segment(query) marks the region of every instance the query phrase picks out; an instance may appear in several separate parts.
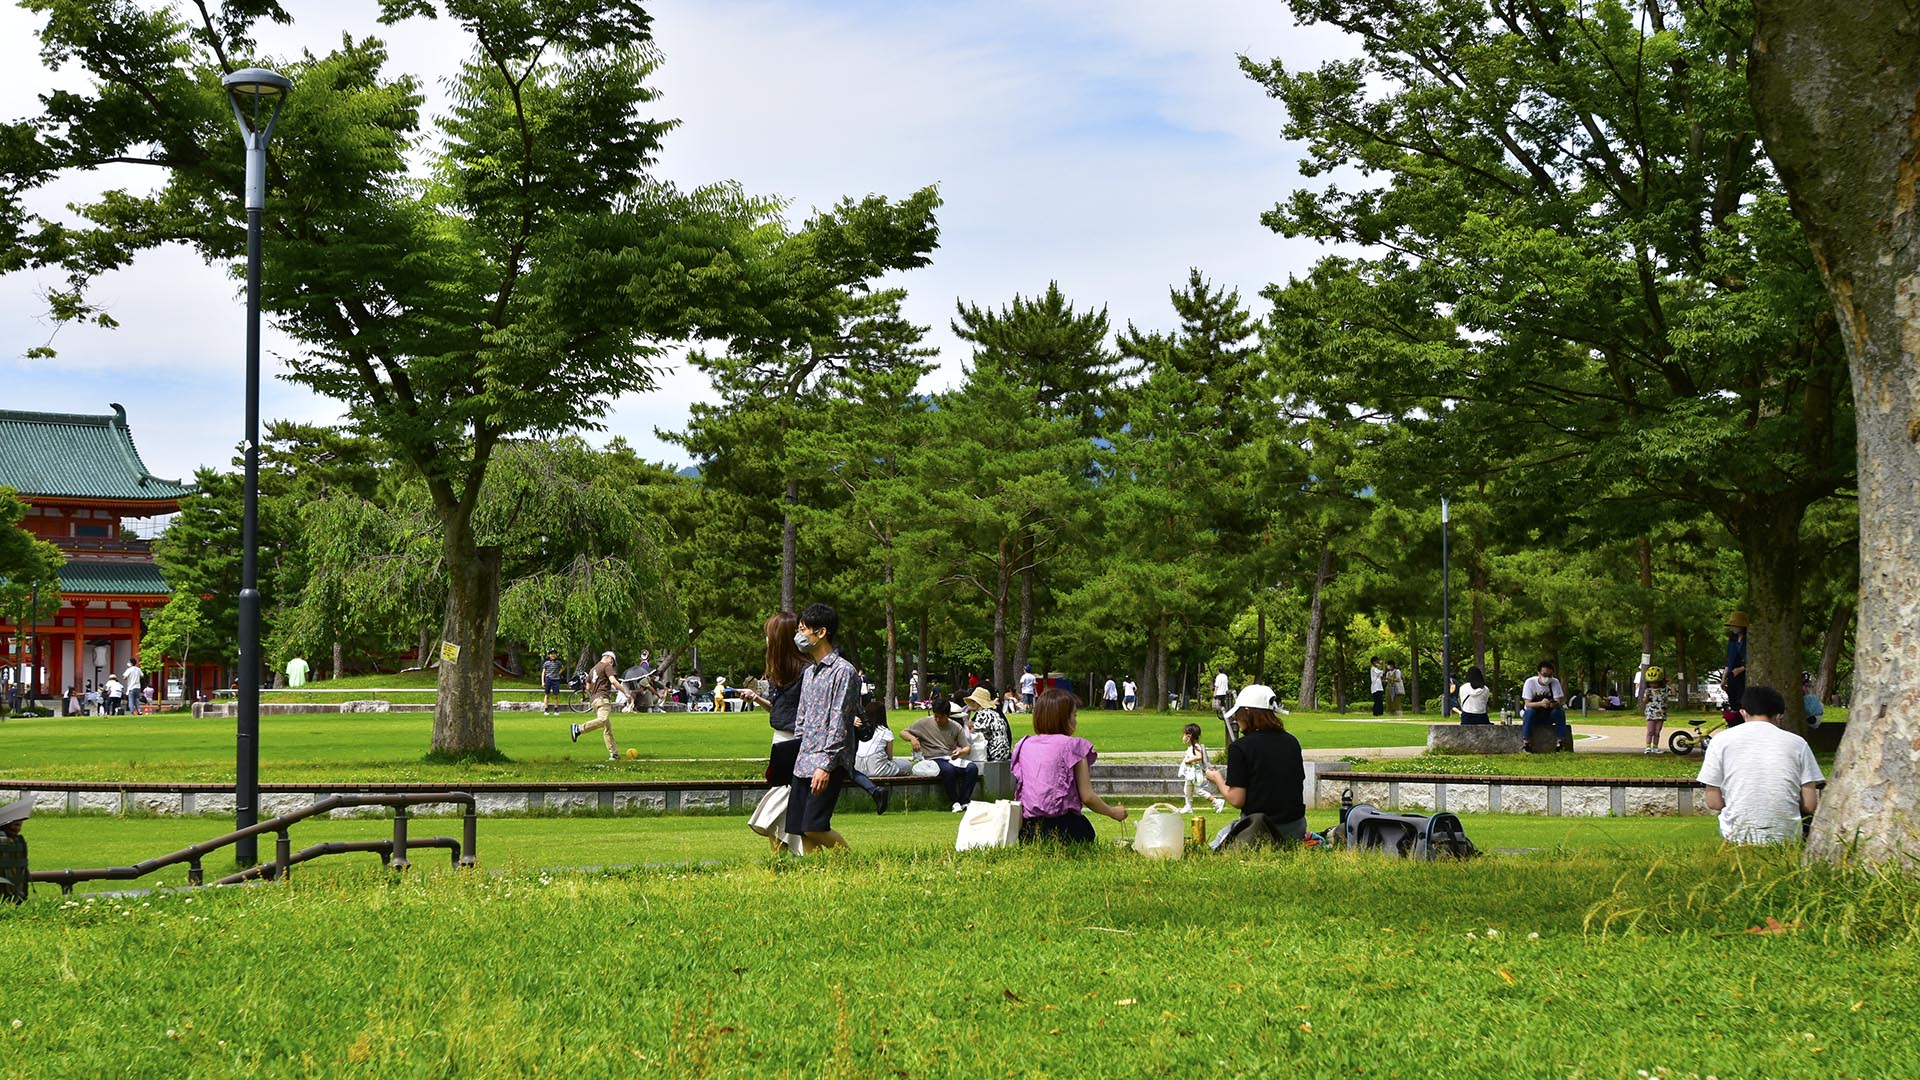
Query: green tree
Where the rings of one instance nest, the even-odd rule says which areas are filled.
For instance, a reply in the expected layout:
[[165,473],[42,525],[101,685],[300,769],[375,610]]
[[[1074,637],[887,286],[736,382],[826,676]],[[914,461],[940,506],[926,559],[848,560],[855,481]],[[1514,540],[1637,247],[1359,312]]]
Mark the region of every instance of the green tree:
[[1625,4],[1514,6],[1475,0],[1301,0],[1295,11],[1353,34],[1363,56],[1301,73],[1247,59],[1243,68],[1289,109],[1288,136],[1306,141],[1310,176],[1349,166],[1359,175],[1301,190],[1265,217],[1275,230],[1361,246],[1368,255],[1329,261],[1273,296],[1289,318],[1318,320],[1327,409],[1357,407],[1389,417],[1420,439],[1450,485],[1518,473],[1552,506],[1552,489],[1597,492],[1624,478],[1673,506],[1707,508],[1720,519],[1745,561],[1753,679],[1788,684],[1800,668],[1802,524],[1809,508],[1852,484],[1852,420],[1841,335],[1778,185],[1765,166],[1746,92],[1747,13],[1715,0],[1655,0],[1632,12]]
[[[492,459],[506,442],[593,426],[619,395],[651,388],[665,341],[763,323],[790,293],[785,264],[766,273],[760,231],[776,207],[726,186],[682,192],[649,173],[672,121],[652,118],[654,53],[647,14],[635,0],[553,0],[532,6],[486,0],[382,0],[383,21],[444,16],[465,38],[472,56],[450,80],[451,108],[423,131],[416,80],[386,75],[383,44],[349,37],[328,53],[283,65],[297,84],[275,139],[266,220],[265,311],[303,347],[289,359],[295,379],[345,404],[356,430],[374,438],[420,476],[435,525],[447,587],[442,633],[469,661],[441,667],[432,747],[451,754],[492,753],[492,677],[502,552],[481,540],[476,518]],[[34,0],[49,16],[40,38],[53,67],[78,67],[97,89],[49,95],[42,114],[11,129],[20,152],[8,155],[7,267],[63,266],[72,283],[55,308],[69,317],[86,316],[85,282],[158,243],[186,241],[207,258],[232,264],[241,255],[240,165],[218,79],[255,50],[250,33],[260,19],[291,20],[276,2],[199,6],[199,24],[113,0]],[[156,167],[161,185],[149,193],[118,191],[80,209],[86,225],[72,229],[26,216],[17,196],[59,178],[125,159]]]
[[27,508],[12,489],[0,487],[0,616],[24,633],[35,622],[52,622],[62,606],[59,572],[66,558],[54,544],[39,540],[19,525],[26,516]]
[[202,638],[205,627],[200,601],[197,595],[178,591],[163,607],[144,623],[144,632],[140,644],[140,654],[157,668],[158,682],[164,688],[166,663],[171,660],[190,670],[190,657],[195,640]]

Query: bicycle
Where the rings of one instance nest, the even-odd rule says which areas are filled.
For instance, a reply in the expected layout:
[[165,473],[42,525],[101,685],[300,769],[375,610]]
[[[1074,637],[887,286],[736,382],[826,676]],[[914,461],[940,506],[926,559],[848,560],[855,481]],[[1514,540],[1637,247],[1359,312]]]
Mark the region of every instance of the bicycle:
[[1670,751],[1676,755],[1685,756],[1691,754],[1697,747],[1703,754],[1713,735],[1729,726],[1728,722],[1724,715],[1713,716],[1696,716],[1686,721],[1688,727],[1671,732],[1667,740]]

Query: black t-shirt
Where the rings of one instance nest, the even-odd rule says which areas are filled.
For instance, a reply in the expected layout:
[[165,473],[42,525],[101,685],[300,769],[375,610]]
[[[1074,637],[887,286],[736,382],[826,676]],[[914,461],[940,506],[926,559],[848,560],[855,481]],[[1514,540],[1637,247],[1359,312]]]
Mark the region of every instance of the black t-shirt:
[[793,732],[795,728],[802,680],[796,679],[785,686],[770,686],[769,724],[773,729],[785,732]]
[[1248,793],[1242,814],[1263,813],[1277,823],[1292,822],[1304,817],[1304,764],[1301,746],[1292,734],[1281,731],[1258,731],[1247,733],[1227,746],[1227,786],[1245,788]]

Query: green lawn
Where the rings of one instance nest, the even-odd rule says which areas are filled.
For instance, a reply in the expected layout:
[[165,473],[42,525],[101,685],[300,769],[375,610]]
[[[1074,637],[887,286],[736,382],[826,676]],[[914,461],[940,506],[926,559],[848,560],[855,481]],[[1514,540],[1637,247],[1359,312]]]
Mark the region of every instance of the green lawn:
[[869,844],[849,856],[788,863],[747,856],[722,866],[594,875],[307,872],[288,885],[89,902],[52,895],[0,914],[0,955],[9,958],[0,1011],[0,1075],[42,1078],[117,1076],[620,1077],[1583,1077],[1913,1077],[1919,1057],[1920,881],[1797,867],[1791,852],[1597,850],[1437,864],[1303,852],[1151,863],[1118,851],[946,853]]
[[[637,748],[641,759],[609,765],[597,732],[570,743],[567,724],[582,717],[505,712],[495,715],[496,742],[509,763],[476,766],[428,764],[421,760],[430,740],[431,716],[425,713],[268,715],[261,718],[261,777],[264,783],[333,780],[460,783],[525,780],[748,778],[761,775],[751,759],[764,758],[770,735],[765,712],[713,714],[614,714],[614,729],[622,747]],[[106,781],[182,781],[231,783],[234,771],[234,720],[164,714],[151,716],[18,719],[0,725],[0,778]],[[1080,732],[1105,751],[1161,751],[1173,760],[1187,716],[1090,712],[1083,715]],[[1305,746],[1334,749],[1423,744],[1427,733],[1423,725],[1341,721],[1323,716],[1295,716],[1288,722]],[[896,732],[920,715],[904,711],[893,714]],[[1013,717],[1015,736],[1031,731],[1028,717]],[[1210,737],[1217,745],[1217,721],[1208,724]]]
[[[749,832],[741,815],[659,815],[552,817],[488,816],[477,823],[482,865],[497,869],[602,867],[758,859],[767,852],[766,842]],[[231,828],[231,819],[40,814],[30,820],[32,866],[42,870],[127,865],[212,838]],[[1719,842],[1713,818],[1551,818],[1514,815],[1467,815],[1462,818],[1473,841],[1484,849],[1639,850],[1715,847]],[[875,816],[869,798],[856,791],[845,796],[835,820],[850,843],[860,850],[933,853],[951,849],[959,816],[933,810]],[[308,820],[290,832],[295,850],[322,841],[390,838],[391,821],[376,819]],[[460,836],[457,817],[416,818],[411,836]],[[86,887],[105,890],[183,884],[186,870],[182,866],[136,884],[96,883]],[[375,855],[336,856],[295,873],[324,873],[331,866],[378,863]],[[1100,835],[1116,841],[1131,834],[1140,809],[1125,824],[1093,817]],[[446,852],[426,851],[415,858],[422,867],[447,863]],[[1330,810],[1309,815],[1315,829],[1334,825],[1338,812]],[[1202,813],[1212,830],[1230,818]],[[272,854],[272,836],[261,839],[262,855]]]

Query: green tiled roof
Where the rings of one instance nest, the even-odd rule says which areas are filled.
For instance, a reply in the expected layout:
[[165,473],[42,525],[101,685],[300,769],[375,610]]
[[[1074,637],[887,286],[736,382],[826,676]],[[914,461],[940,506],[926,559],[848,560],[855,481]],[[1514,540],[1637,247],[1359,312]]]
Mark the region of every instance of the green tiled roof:
[[69,559],[59,571],[62,592],[66,594],[121,594],[166,596],[172,593],[155,564],[142,562],[115,562]]
[[116,403],[110,416],[0,411],[0,486],[13,488],[23,496],[61,497],[148,502],[174,501],[194,491],[193,486],[152,477],[141,460],[127,428],[125,409]]

